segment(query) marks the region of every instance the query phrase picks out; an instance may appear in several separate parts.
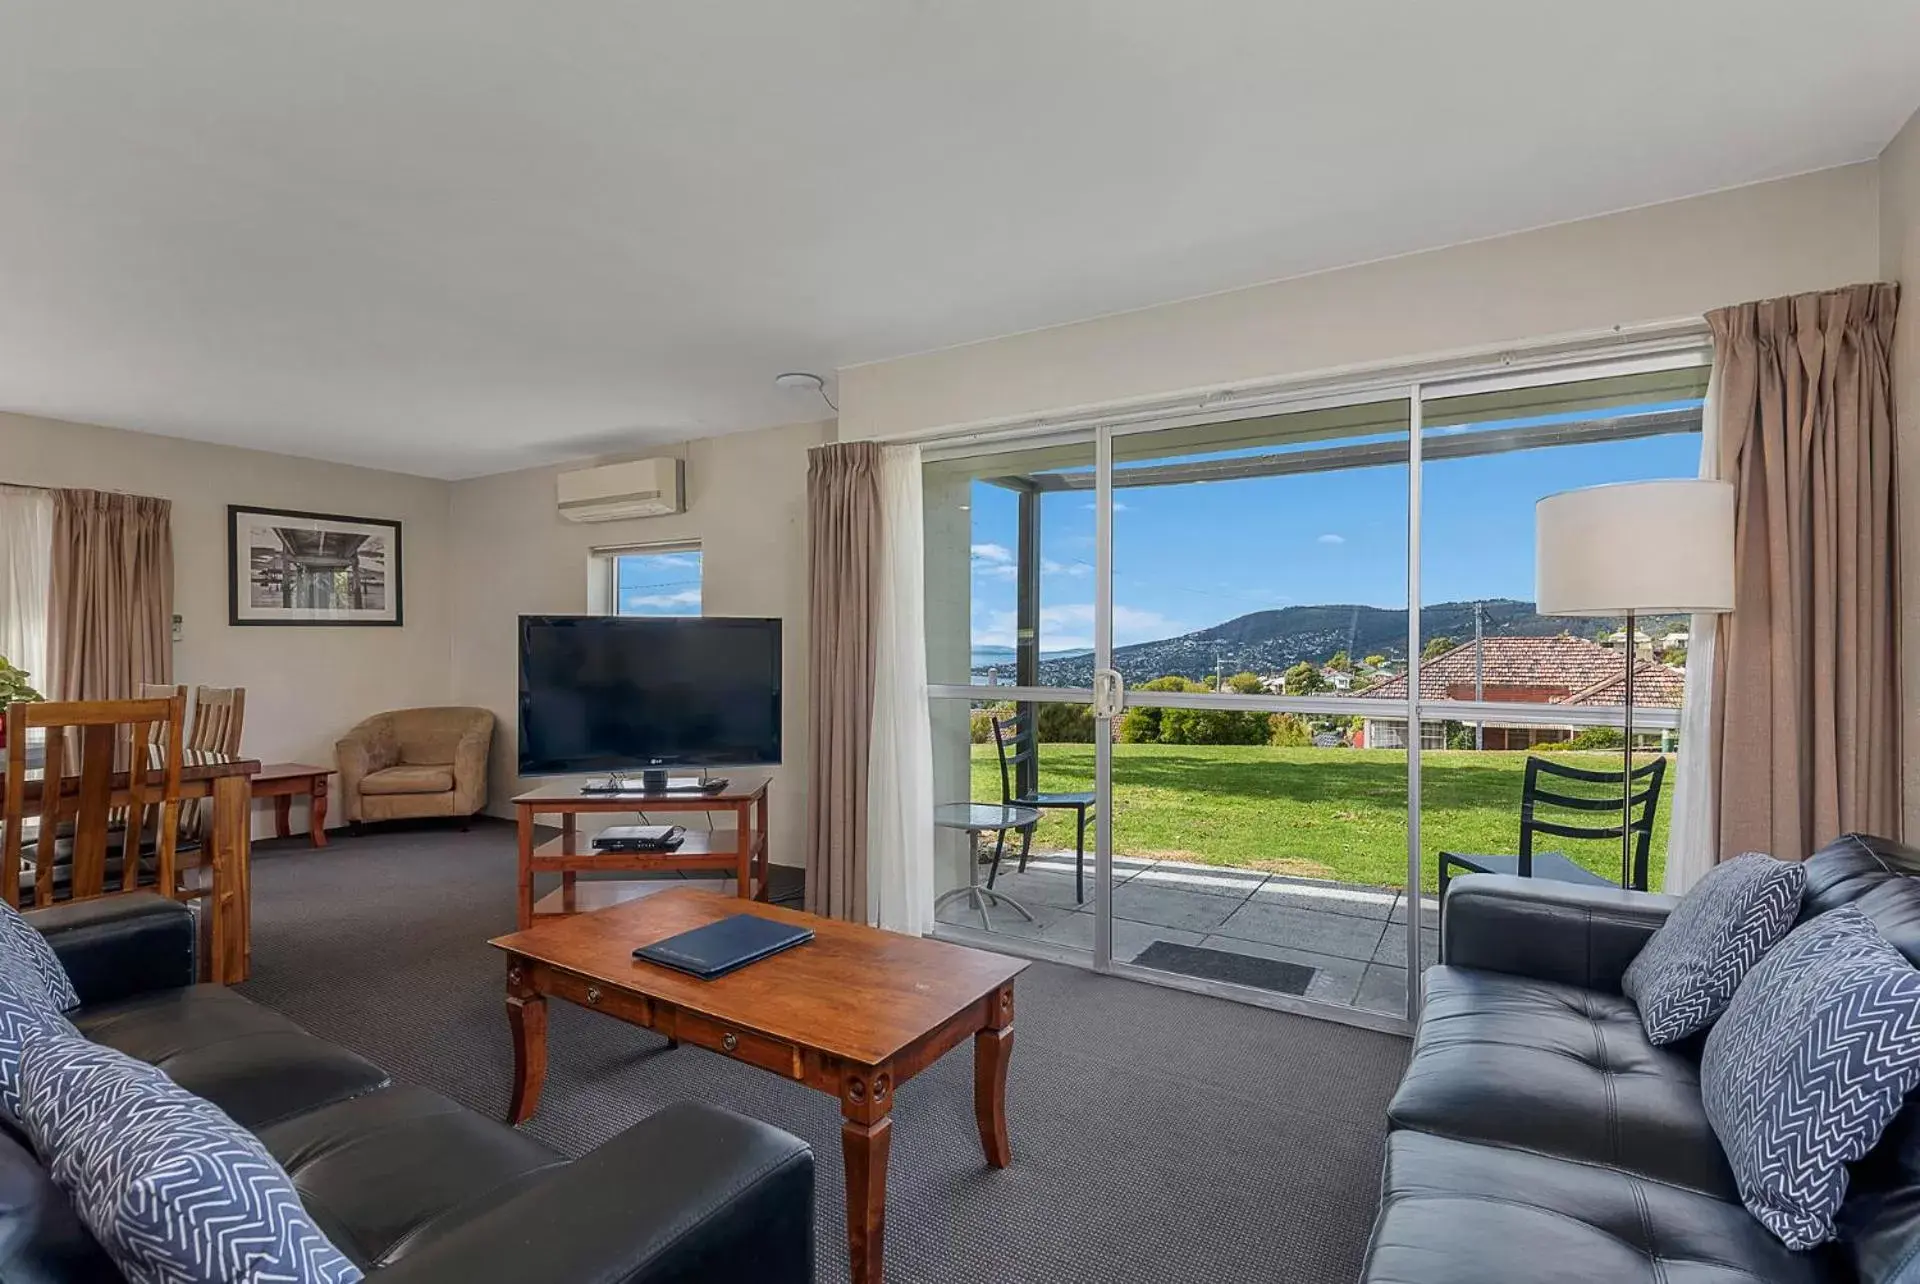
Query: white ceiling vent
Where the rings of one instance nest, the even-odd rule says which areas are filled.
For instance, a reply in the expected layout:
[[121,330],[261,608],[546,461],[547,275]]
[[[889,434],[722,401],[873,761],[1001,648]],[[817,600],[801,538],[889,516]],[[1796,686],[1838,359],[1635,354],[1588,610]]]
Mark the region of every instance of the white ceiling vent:
[[604,522],[678,513],[684,511],[684,476],[682,460],[670,458],[656,458],[563,472],[557,476],[558,514],[573,522]]

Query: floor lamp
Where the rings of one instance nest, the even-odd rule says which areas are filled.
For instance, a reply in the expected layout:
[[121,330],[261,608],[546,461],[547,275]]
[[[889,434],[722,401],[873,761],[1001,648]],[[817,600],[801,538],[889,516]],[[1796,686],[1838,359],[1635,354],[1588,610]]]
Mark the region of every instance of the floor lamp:
[[1543,616],[1625,617],[1625,731],[1622,812],[1622,887],[1632,885],[1633,714],[1637,646],[1636,615],[1730,611],[1733,605],[1734,489],[1730,483],[1701,480],[1667,480],[1606,485],[1554,494],[1539,501],[1536,510],[1536,610]]

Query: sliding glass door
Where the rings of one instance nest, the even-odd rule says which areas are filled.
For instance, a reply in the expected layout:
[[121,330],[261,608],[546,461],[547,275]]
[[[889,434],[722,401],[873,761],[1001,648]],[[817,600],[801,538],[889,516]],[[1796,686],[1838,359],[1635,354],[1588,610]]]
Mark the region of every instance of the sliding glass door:
[[[928,448],[925,474],[929,669],[935,740],[939,932],[1175,985],[1366,1021],[1402,1021],[1418,1000],[1418,971],[1436,955],[1441,857],[1514,854],[1529,755],[1594,772],[1620,763],[1625,664],[1635,663],[1637,768],[1666,774],[1645,858],[1624,857],[1625,880],[1659,885],[1687,622],[1646,619],[1633,639],[1616,622],[1544,620],[1533,611],[1532,507],[1543,494],[1612,481],[1696,474],[1705,368],[1696,350],[1639,361],[1480,375],[1274,402],[1237,415],[1090,426],[1072,435]],[[1618,840],[1563,854],[1571,868],[1622,874]]]
[[937,919],[943,931],[1008,938],[1086,963],[1095,959],[1096,823],[1103,791],[1097,766],[1092,694],[1100,614],[1096,599],[1098,512],[1094,494],[1056,486],[1060,476],[1092,477],[1096,465],[1094,433],[1069,439],[932,458],[925,468],[927,641],[934,739]]
[[1114,437],[1114,665],[1127,687],[1112,771],[1115,812],[1114,962],[1173,976],[1399,1016],[1406,1010],[1405,970],[1387,961],[1391,922],[1407,887],[1407,767],[1405,747],[1372,748],[1358,735],[1363,711],[1404,714],[1405,702],[1376,697],[1407,645],[1409,400],[1397,396]]

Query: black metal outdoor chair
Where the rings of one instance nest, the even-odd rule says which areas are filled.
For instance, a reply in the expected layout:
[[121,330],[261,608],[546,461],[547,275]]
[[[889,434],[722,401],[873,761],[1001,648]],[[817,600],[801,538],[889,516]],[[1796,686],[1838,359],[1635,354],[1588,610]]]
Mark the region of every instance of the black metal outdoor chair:
[[[1032,710],[1007,718],[991,719],[999,760],[1003,805],[1018,805],[1041,809],[1074,810],[1076,817],[1076,902],[1084,902],[1084,861],[1087,824],[1094,815],[1096,795],[1092,792],[1037,792],[1037,738]],[[1022,828],[1018,870],[1025,873],[1030,854],[1033,826]],[[997,846],[987,885],[991,889],[998,871],[1001,848]],[[1034,782],[1034,788],[1021,788],[1028,778]]]
[[[1534,852],[1534,836],[1539,834],[1578,839],[1621,839],[1623,772],[1574,767],[1539,756],[1528,757],[1522,799],[1518,856],[1470,855],[1444,851],[1440,853],[1439,892],[1443,902],[1452,870],[1513,875],[1600,886],[1619,886],[1619,881],[1590,871],[1558,851]],[[1629,831],[1633,834],[1631,888],[1647,891],[1649,851],[1653,826],[1667,762],[1663,755],[1632,770],[1637,791],[1630,799]],[[1599,790],[1592,797],[1552,791],[1541,786],[1541,775],[1612,788],[1611,797]],[[1546,806],[1577,814],[1562,820],[1543,818],[1539,811]],[[1608,814],[1610,824],[1574,823],[1577,819]]]

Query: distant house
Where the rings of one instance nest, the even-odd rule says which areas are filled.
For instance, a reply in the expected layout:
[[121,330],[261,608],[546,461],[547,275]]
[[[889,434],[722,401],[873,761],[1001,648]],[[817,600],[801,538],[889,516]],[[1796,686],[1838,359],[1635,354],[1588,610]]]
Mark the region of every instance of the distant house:
[[[1550,637],[1491,637],[1481,641],[1478,685],[1476,689],[1476,643],[1468,642],[1421,663],[1421,699],[1616,707],[1623,704],[1624,669],[1621,652],[1588,639],[1563,635]],[[1683,672],[1640,655],[1635,668],[1635,708],[1680,708],[1684,691]],[[1575,728],[1511,724],[1484,722],[1483,744],[1486,749],[1521,749],[1571,738]],[[1361,743],[1371,748],[1405,748],[1407,743],[1406,719],[1364,717]],[[1405,700],[1409,691],[1405,673],[1365,690],[1361,699]],[[1422,722],[1421,747],[1445,748],[1445,722]]]

